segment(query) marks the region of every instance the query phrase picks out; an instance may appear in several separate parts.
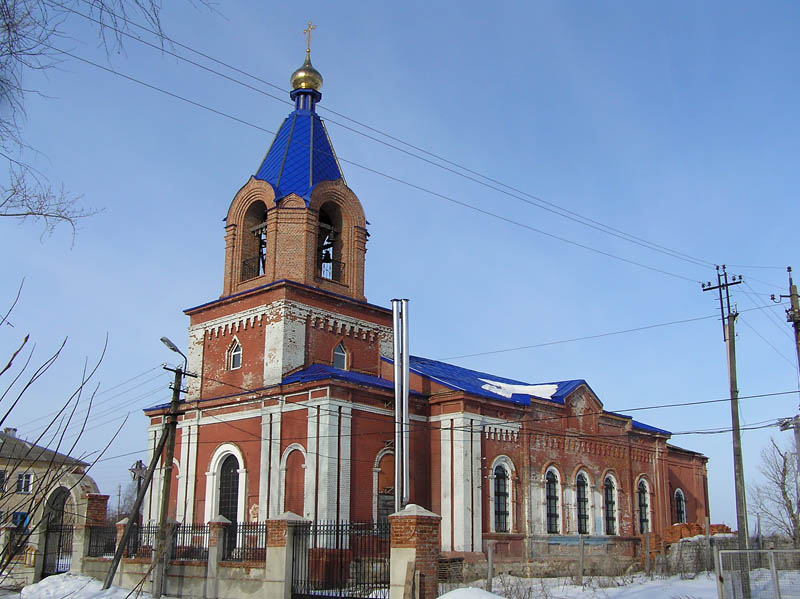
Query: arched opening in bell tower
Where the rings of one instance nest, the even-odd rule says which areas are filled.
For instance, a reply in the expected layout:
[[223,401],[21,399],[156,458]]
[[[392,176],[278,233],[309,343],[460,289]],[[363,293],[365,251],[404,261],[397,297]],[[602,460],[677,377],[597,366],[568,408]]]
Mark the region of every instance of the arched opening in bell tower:
[[342,259],[342,217],[340,207],[332,202],[327,202],[319,209],[319,220],[317,244],[317,275],[321,278],[339,282],[343,282],[344,266]]
[[248,208],[243,219],[242,256],[241,281],[245,281],[265,274],[266,256],[266,225],[267,209],[265,203],[257,199]]

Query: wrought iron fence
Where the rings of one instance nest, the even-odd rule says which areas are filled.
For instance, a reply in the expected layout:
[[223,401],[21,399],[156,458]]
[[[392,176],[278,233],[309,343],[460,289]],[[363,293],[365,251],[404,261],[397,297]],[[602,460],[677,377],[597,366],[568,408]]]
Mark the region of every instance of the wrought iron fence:
[[88,528],[88,557],[113,557],[116,549],[117,533],[116,526],[112,525],[110,526],[96,526]]
[[181,561],[193,561],[197,560],[202,561],[208,559],[209,534],[209,527],[206,525],[193,525],[179,525],[176,530],[173,539],[172,546],[171,559]]
[[325,522],[321,523],[304,523],[293,526],[293,552],[292,595],[294,599],[308,599],[322,595],[353,598],[376,597],[389,592],[389,564],[390,530],[388,522]]
[[800,597],[800,550],[724,550],[719,552],[718,567],[718,575],[724,599],[769,599],[785,597]]
[[263,562],[266,558],[267,527],[265,523],[240,523],[228,525],[224,530],[223,551],[222,560],[227,561],[256,561]]
[[156,545],[158,533],[158,526],[134,526],[128,539],[126,551],[127,556],[131,558],[150,559]]

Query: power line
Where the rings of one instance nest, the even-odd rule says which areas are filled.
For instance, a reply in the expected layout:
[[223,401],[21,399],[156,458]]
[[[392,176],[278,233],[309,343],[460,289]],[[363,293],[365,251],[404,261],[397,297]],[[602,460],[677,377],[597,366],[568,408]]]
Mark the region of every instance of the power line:
[[[455,198],[432,190],[359,163],[340,157],[339,161],[352,165],[366,171],[449,202],[498,220],[594,253],[608,257],[638,267],[692,283],[698,283],[698,280],[679,274],[623,257],[546,231],[473,205]],[[41,45],[107,72],[210,112],[272,135],[277,134],[268,129],[222,111],[120,72],[69,52],[43,43]]]
[[[582,215],[459,164],[324,106],[320,108],[358,125],[464,171],[471,175],[468,175],[375,137],[332,119],[326,119],[328,122],[446,171],[523,202],[607,234],[640,246],[687,262],[694,265],[706,268],[714,267],[714,263],[646,240]],[[150,47],[218,76],[283,103],[292,104],[283,98],[279,97],[164,48],[163,41],[167,41],[190,51],[204,58],[283,92],[288,93],[280,87],[261,78],[210,56],[189,46],[169,38],[162,33],[148,28],[122,17],[116,17],[125,22],[160,38],[163,44],[159,46],[65,5],[52,2],[50,3],[78,15]],[[501,190],[497,185],[507,188]],[[474,178],[479,177],[485,181]]]

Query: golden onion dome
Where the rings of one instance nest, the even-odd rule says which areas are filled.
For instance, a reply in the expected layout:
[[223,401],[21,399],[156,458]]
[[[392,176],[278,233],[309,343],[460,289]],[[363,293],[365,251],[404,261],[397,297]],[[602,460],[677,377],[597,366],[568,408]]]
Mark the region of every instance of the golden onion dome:
[[295,71],[292,75],[290,81],[293,90],[302,89],[311,89],[319,92],[323,83],[323,78],[320,72],[312,66],[309,53],[307,52],[305,61],[302,66]]

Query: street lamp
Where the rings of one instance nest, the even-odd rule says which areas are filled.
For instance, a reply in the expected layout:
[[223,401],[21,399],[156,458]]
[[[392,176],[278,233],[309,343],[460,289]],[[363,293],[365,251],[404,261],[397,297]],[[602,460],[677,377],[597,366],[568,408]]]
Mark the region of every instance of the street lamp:
[[165,336],[161,336],[160,340],[168,349],[179,354],[183,357],[184,361],[184,366],[183,371],[185,372],[187,368],[188,360],[186,356],[170,339]]

